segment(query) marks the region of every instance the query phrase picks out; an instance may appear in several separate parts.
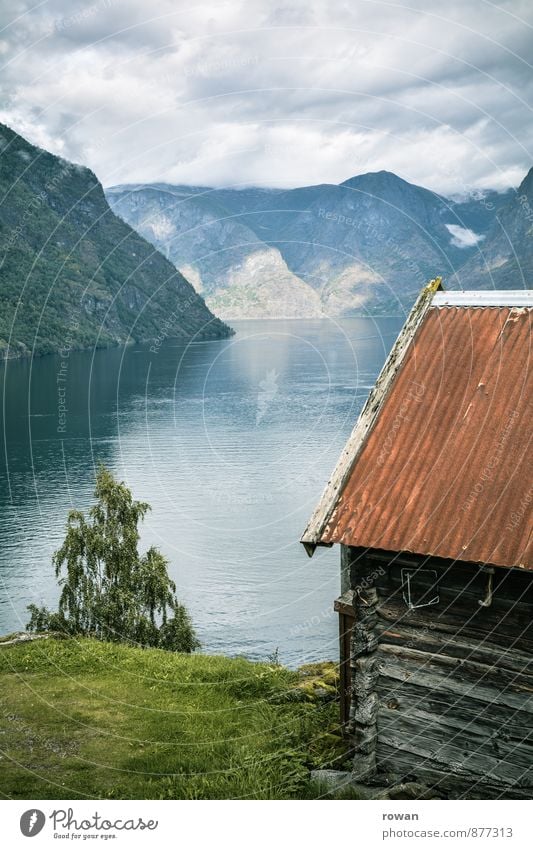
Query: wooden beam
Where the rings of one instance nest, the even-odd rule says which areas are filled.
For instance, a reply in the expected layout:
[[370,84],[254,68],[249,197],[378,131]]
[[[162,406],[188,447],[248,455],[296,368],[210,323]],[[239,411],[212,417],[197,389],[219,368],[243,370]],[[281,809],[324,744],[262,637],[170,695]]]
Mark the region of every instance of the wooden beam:
[[354,556],[351,567],[353,594],[354,623],[352,631],[350,655],[351,679],[351,696],[348,734],[353,744],[354,754],[352,773],[356,781],[365,781],[374,776],[377,770],[376,751],[378,730],[377,723],[379,704],[377,685],[379,675],[378,656],[377,614],[376,609],[378,601],[377,591],[374,585],[375,567],[364,558]]

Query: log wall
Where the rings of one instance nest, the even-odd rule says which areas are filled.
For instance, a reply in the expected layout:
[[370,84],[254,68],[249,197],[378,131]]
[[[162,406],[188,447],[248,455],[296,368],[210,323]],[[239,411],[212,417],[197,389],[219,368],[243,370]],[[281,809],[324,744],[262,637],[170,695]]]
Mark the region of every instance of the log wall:
[[[356,751],[366,744],[360,754],[363,773],[368,772],[375,757],[376,770],[397,774],[403,779],[413,778],[440,785],[444,793],[476,795],[482,798],[502,796],[531,798],[533,794],[533,576],[518,570],[494,569],[490,607],[478,603],[487,600],[489,574],[470,564],[455,564],[445,561],[368,554],[350,548],[351,578],[354,595],[355,628],[352,636],[350,733]],[[438,603],[410,610],[406,603],[406,571],[411,577],[412,599],[421,603],[438,597]],[[365,715],[376,722],[363,727],[357,718],[364,704],[373,709]],[[360,611],[370,601],[371,618]],[[376,746],[372,753],[368,745],[374,738]],[[356,587],[364,581],[363,595]],[[362,638],[371,650],[363,651]],[[371,687],[376,693],[375,707]],[[371,574],[371,588],[366,584]]]

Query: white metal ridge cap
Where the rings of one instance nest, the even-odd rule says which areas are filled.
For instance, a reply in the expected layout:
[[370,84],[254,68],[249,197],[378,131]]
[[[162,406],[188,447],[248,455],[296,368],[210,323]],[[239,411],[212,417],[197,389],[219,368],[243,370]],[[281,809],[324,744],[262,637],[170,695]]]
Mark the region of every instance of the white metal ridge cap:
[[522,290],[489,290],[455,291],[437,291],[434,295],[432,301],[432,307],[460,306],[479,307],[533,307],[533,290],[529,289]]

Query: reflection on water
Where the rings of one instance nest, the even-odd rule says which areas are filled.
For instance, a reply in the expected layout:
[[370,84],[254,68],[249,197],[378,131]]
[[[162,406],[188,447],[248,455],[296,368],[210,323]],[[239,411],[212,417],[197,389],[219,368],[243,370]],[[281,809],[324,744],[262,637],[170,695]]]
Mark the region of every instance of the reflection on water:
[[144,346],[50,357],[33,361],[10,361],[0,372],[4,405],[0,490],[0,634],[23,627],[28,602],[54,604],[58,594],[50,557],[62,538],[68,508],[85,508],[91,503],[95,465],[102,461],[153,507],[143,526],[142,545],[157,544],[170,560],[172,575],[195,623],[205,651],[264,658],[279,648],[280,660],[292,665],[337,655],[336,625],[331,604],[339,589],[338,550],[320,549],[310,561],[298,540],[400,326],[399,320],[356,318],[342,321],[258,321],[233,323],[238,335],[227,340],[185,346],[169,338],[156,354]]

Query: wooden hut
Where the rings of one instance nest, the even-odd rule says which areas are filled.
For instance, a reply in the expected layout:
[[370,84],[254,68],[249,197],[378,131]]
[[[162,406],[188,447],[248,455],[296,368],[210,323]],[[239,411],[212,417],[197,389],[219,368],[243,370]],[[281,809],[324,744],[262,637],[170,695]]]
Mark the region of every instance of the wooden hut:
[[442,791],[480,797],[531,797],[533,786],[533,596],[531,449],[531,325],[532,291],[443,292],[439,278],[423,289],[379,376],[301,541],[311,556],[317,545],[341,545],[341,596],[334,605],[339,612],[343,693],[341,717],[354,752],[353,776],[362,782],[384,773],[441,787]]

